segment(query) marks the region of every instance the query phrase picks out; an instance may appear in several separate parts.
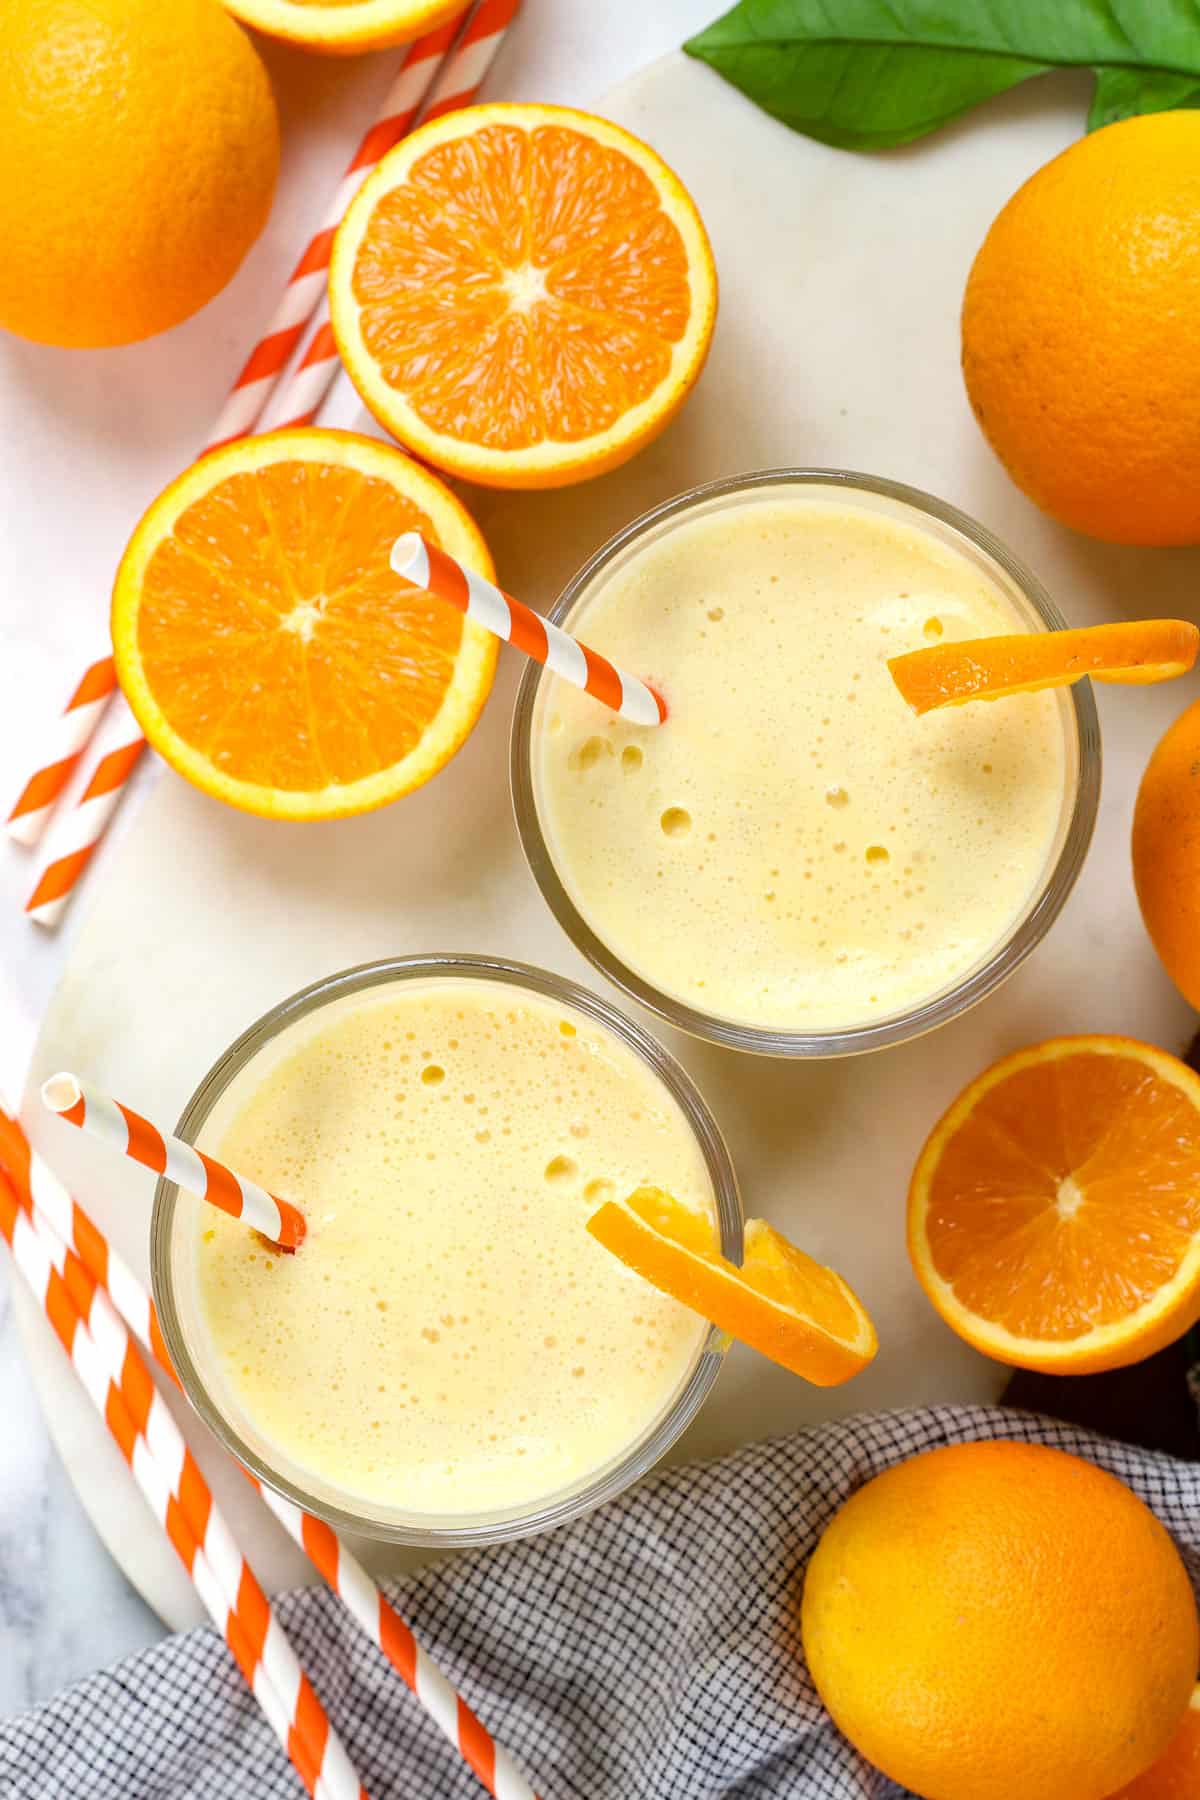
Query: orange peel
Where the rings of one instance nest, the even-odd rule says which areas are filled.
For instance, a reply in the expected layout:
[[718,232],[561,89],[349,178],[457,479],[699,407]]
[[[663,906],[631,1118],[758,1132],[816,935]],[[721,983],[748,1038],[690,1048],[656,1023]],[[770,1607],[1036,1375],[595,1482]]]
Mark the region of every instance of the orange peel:
[[890,658],[887,665],[900,694],[917,714],[976,700],[993,700],[1050,687],[1070,685],[1084,677],[1113,684],[1147,684],[1173,679],[1191,670],[1200,646],[1200,630],[1190,622],[1169,619],[1125,622],[1060,631],[1004,635],[937,644]]

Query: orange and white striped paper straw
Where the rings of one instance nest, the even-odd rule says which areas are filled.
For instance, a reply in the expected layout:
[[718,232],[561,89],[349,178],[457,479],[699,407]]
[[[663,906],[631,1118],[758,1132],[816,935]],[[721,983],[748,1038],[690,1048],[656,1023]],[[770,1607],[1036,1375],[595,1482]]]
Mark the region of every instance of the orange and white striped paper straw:
[[538,1800],[533,1789],[428,1655],[352,1553],[327,1523],[303,1512],[289,1500],[258,1483],[264,1503],[308,1556],[330,1587],[341,1597],[355,1620],[387,1658],[495,1800]]
[[[481,0],[454,50],[446,58],[434,80],[420,123],[473,103],[511,23],[519,11],[521,0]],[[281,393],[279,427],[303,426],[313,423],[341,364],[325,302],[318,325],[302,357]],[[364,166],[354,187],[345,195],[339,220],[362,179],[382,156],[381,150],[369,166]],[[331,245],[325,246],[326,267]],[[391,148],[402,133],[384,148]]]
[[397,539],[390,554],[390,567],[400,578],[447,601],[488,630],[599,700],[628,721],[645,726],[659,726],[667,717],[666,703],[647,683],[620,670],[602,656],[459,562],[418,532],[408,532]]
[[51,859],[41,871],[25,908],[29,918],[50,929],[59,923],[73,891],[119,805],[128,782],[147,744],[122,695],[114,696],[111,729],[106,725],[106,746],[64,825]]
[[385,153],[409,132],[448,50],[462,28],[462,13],[407,46],[399,71],[376,118],[360,142],[320,226],[297,263],[281,301],[264,334],[250,354],[204,447],[205,451],[253,432],[304,332],[325,297],[329,263],[334,233],[359,186]]
[[320,1785],[351,1800],[358,1800],[362,1789],[344,1748],[329,1723],[290,1642],[273,1613],[261,1587],[237,1543],[175,1421],[109,1297],[43,1216],[34,1212],[33,1227],[88,1331],[95,1351],[94,1387],[101,1376],[118,1389],[137,1437],[132,1454],[152,1463],[145,1472],[152,1489],[156,1514],[163,1523],[172,1508],[179,1508],[214,1576],[224,1600],[237,1617],[256,1660],[286,1706],[289,1720],[289,1752],[308,1757]]
[[[354,1617],[496,1800],[538,1800],[512,1760],[445,1677],[333,1529],[267,1488],[246,1472],[267,1505]],[[18,1122],[0,1109],[0,1169],[32,1211],[36,1225],[45,1219],[95,1284],[106,1289],[121,1318],[176,1386],[181,1386],[165,1347],[154,1303],[149,1293],[40,1156],[31,1149]],[[91,1298],[80,1290],[69,1257],[61,1268],[86,1317]]]
[[[86,1274],[77,1266],[68,1279],[69,1254],[44,1222],[35,1228],[9,1179],[0,1179],[0,1232],[9,1242],[16,1266],[39,1301],[100,1416],[105,1420],[146,1500],[190,1574],[200,1598],[226,1640],[255,1696],[315,1800],[367,1800],[364,1790],[258,1584],[212,1504],[211,1493],[185,1446],[179,1459],[171,1447],[171,1433],[179,1434],[143,1362],[99,1288],[91,1288],[86,1314],[77,1301],[89,1293]],[[142,1427],[130,1408],[126,1387],[148,1398]]]
[[9,815],[5,828],[10,839],[31,847],[41,839],[54,806],[91,737],[116,685],[115,665],[110,655],[93,662],[83,675],[41,748],[35,772],[28,778]]
[[67,1072],[59,1072],[44,1083],[41,1091],[44,1104],[59,1116],[138,1163],[249,1225],[285,1249],[294,1250],[305,1240],[306,1222],[298,1208],[171,1134],[162,1132],[147,1119]]

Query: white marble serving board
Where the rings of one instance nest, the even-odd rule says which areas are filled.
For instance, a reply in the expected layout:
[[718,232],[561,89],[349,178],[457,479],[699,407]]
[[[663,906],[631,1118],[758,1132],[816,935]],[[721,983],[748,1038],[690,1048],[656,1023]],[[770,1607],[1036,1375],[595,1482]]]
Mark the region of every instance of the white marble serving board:
[[[770,464],[844,465],[932,489],[981,519],[1035,567],[1072,623],[1196,611],[1200,553],[1112,549],[1069,534],[1037,515],[994,462],[969,414],[958,368],[958,312],[967,269],[992,216],[1020,182],[1082,130],[1086,88],[1071,77],[1038,82],[911,150],[869,158],[831,151],[779,127],[704,68],[677,54],[612,94],[603,110],[650,140],[678,170],[698,200],[713,238],[723,293],[713,356],[694,396],[668,434],[621,472],[558,494],[469,496],[509,588],[542,607],[597,543],[652,503],[699,480]],[[268,825],[212,803],[166,773],[105,877],[42,1032],[31,1080],[68,1063],[152,1115],[173,1121],[208,1064],[245,1025],[282,996],[325,972],[384,954],[460,948],[519,956],[603,987],[552,923],[522,862],[507,795],[507,743],[516,659],[507,655],[483,723],[450,769],[423,792],[376,816],[321,826]],[[971,1353],[937,1321],[908,1270],[903,1235],[906,1178],[925,1131],[965,1078],[1002,1052],[1052,1032],[1117,1029],[1180,1048],[1193,1023],[1150,952],[1133,899],[1126,842],[1137,777],[1159,732],[1196,690],[1190,682],[1162,689],[1100,690],[1107,776],[1096,839],[1082,882],[1046,943],[1001,993],[947,1029],[888,1054],[816,1065],[769,1062],[694,1043],[652,1024],[692,1071],[726,1131],[750,1213],[762,1214],[851,1277],[878,1321],[879,1360],[849,1388],[821,1393],[738,1348],[679,1453],[691,1457],[851,1410],[995,1396],[1005,1373]],[[40,1321],[26,1307],[26,1333],[52,1430],[88,1509],[128,1576],[173,1626],[197,1617],[195,1602]],[[40,1147],[143,1271],[152,1183],[142,1171],[110,1161],[27,1103],[25,1118]],[[249,1551],[274,1585],[308,1578],[306,1568],[193,1421],[187,1428],[231,1506]]]

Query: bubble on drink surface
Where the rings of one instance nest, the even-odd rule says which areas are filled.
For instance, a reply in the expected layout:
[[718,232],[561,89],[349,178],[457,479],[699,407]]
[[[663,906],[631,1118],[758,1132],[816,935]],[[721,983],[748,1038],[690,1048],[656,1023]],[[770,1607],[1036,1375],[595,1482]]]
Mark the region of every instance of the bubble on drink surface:
[[890,862],[890,854],[884,846],[878,845],[870,845],[865,852],[865,859],[869,866],[880,867]]
[[825,796],[826,802],[831,808],[841,809],[849,804],[849,795],[845,788],[840,786],[836,786],[827,790]]
[[594,1178],[587,1183],[584,1189],[584,1198],[596,1206],[611,1200],[615,1194],[614,1184],[606,1178]]
[[545,1180],[553,1183],[562,1184],[573,1180],[578,1172],[578,1166],[572,1158],[564,1154],[557,1154],[547,1164],[544,1171]]
[[925,622],[923,628],[924,637],[932,641],[940,640],[945,632],[941,619],[935,616],[931,616]]
[[420,1079],[425,1086],[435,1086],[441,1084],[445,1078],[445,1069],[435,1063],[429,1063],[422,1069]]
[[592,769],[606,757],[612,758],[615,754],[612,743],[596,734],[585,740],[572,751],[568,759],[569,767],[577,771],[586,772]]
[[635,773],[642,768],[644,761],[644,754],[641,748],[635,744],[630,744],[625,746],[621,754],[621,765],[624,772],[628,774]]
[[692,827],[692,817],[686,809],[679,807],[670,807],[663,812],[660,819],[660,825],[664,834],[672,838],[681,838],[688,835]]

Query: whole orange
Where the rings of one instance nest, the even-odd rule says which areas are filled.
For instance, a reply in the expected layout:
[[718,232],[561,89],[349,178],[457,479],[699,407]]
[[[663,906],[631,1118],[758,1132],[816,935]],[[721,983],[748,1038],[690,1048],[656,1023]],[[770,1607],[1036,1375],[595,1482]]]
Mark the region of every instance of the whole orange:
[[1132,832],[1132,858],[1135,887],[1147,931],[1169,975],[1190,1004],[1200,1009],[1200,702],[1195,702],[1177,718],[1154,749],[1141,781],[1135,807]]
[[1200,1685],[1194,1691],[1189,1709],[1164,1755],[1130,1785],[1111,1796],[1109,1800],[1196,1800],[1200,1793]]
[[812,1677],[834,1721],[861,1752],[894,1780],[928,1800],[1101,1800],[1149,1766],[1166,1749],[1189,1703],[1200,1655],[1196,1605],[1184,1566],[1167,1531],[1127,1487],[1092,1464],[1058,1450],[1004,1441],[985,1441],[935,1449],[885,1472],[855,1493],[829,1525],[808,1567],[802,1606],[803,1645]]
[[225,285],[267,221],[279,164],[279,125],[266,72],[248,36],[215,0],[2,0],[0,27],[0,325],[28,339],[65,346],[109,346],[144,338],[187,318]]
[[962,317],[963,370],[971,404],[989,441],[1014,480],[1037,505],[1065,524],[1097,538],[1140,545],[1200,542],[1200,112],[1178,111],[1142,116],[1111,125],[1077,142],[1035,174],[1008,202],[989,230],[968,278]]

